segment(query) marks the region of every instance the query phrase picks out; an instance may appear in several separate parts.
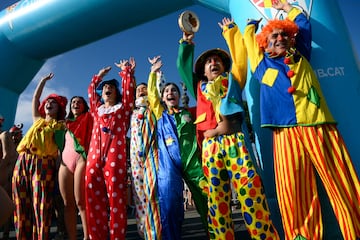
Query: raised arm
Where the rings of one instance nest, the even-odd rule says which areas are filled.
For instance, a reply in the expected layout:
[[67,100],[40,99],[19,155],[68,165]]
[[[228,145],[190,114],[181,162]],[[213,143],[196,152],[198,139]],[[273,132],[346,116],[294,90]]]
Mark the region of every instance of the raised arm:
[[275,2],[274,0],[272,7],[278,10],[282,10],[286,12],[288,14],[287,18],[292,21],[294,21],[297,26],[299,27],[299,31],[295,38],[295,46],[298,51],[303,55],[305,56],[308,61],[310,62],[312,46],[311,48],[312,37],[312,33],[311,24],[309,20],[305,14],[298,8],[293,7],[290,3],[286,2],[282,2],[278,0],[276,0]]
[[134,98],[135,86],[136,84],[134,75],[136,66],[136,62],[134,58],[130,56],[129,60],[122,60],[118,63],[114,64],[122,70],[118,73],[121,78],[122,100],[123,107],[124,105],[124,110],[130,114],[128,114],[126,114],[126,120],[129,124],[130,122],[130,118],[131,112],[134,106],[135,96]]
[[244,37],[244,41],[246,48],[249,61],[251,72],[254,72],[259,63],[261,62],[264,57],[264,54],[262,50],[259,46],[256,40],[256,36],[255,33],[257,29],[259,24],[262,19],[257,20],[251,19],[249,20],[248,21],[247,25],[245,28],[243,36]]
[[247,76],[247,53],[242,34],[241,33],[238,27],[235,23],[233,19],[223,18],[221,22],[217,23],[222,30],[222,34],[225,39],[230,52],[232,60],[232,65],[231,72],[233,76],[238,82],[241,88],[245,87]]
[[97,75],[94,75],[88,88],[88,92],[89,102],[90,111],[93,115],[96,111],[96,108],[100,105],[100,101],[101,97],[96,93],[96,89],[99,84],[102,80],[105,75],[111,70],[111,67],[109,66],[101,69],[100,69]]
[[181,78],[190,94],[196,99],[196,89],[197,79],[194,73],[193,72],[194,50],[194,45],[193,40],[194,36],[193,32],[192,34],[183,33],[183,37],[180,41],[178,52],[177,63],[177,68]]
[[148,59],[150,64],[151,64],[151,70],[149,74],[148,81],[148,99],[150,106],[151,111],[153,112],[157,120],[161,117],[163,110],[164,112],[164,108],[161,104],[161,98],[158,94],[157,88],[156,87],[157,73],[159,73],[162,66],[162,62],[160,58],[160,56],[156,56],[156,57]]
[[37,121],[41,117],[40,113],[38,109],[40,104],[40,98],[43,91],[45,85],[48,80],[52,79],[54,75],[53,73],[49,73],[49,74],[43,77],[42,77],[35,90],[32,101],[32,112],[33,122]]

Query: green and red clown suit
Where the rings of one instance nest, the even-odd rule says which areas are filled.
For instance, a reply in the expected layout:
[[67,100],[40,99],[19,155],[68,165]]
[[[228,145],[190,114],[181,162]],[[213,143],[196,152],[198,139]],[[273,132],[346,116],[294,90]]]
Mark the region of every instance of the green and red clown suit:
[[[241,205],[247,229],[253,239],[278,239],[278,234],[270,218],[270,214],[261,179],[256,170],[245,144],[244,134],[241,131],[202,139],[202,165],[207,182],[208,194],[208,216],[210,239],[235,239],[230,202],[231,198],[231,184],[237,192],[237,197]],[[233,60],[233,69],[232,73],[225,72],[210,82],[198,80],[192,70],[193,62],[194,45],[184,41],[180,41],[177,63],[179,73],[188,90],[197,100],[197,136],[201,137],[203,131],[215,128],[219,120],[219,115],[236,116],[242,121],[243,112],[241,90],[239,82],[235,80],[233,76],[242,81],[246,81],[246,51],[240,34],[240,38],[230,38],[228,45],[237,46],[237,50],[233,47],[231,53]],[[226,34],[231,34],[230,30]],[[230,42],[234,39],[238,41]]]
[[322,181],[339,224],[344,239],[358,239],[360,235],[360,184],[346,146],[336,126],[336,122],[330,112],[320,87],[319,82],[309,62],[311,51],[311,43],[312,39],[310,22],[304,14],[298,8],[292,8],[288,13],[287,20],[272,20],[284,22],[282,30],[286,31],[285,21],[295,22],[299,29],[296,39],[295,48],[289,49],[285,56],[274,56],[270,53],[265,53],[257,41],[255,33],[257,26],[256,21],[251,21],[245,29],[244,38],[254,79],[258,79],[260,86],[260,103],[261,127],[270,127],[273,131],[273,147],[276,189],[286,239],[310,239],[314,240],[323,238],[323,229],[322,216],[316,181],[315,170]]
[[156,86],[156,73],[150,73],[148,83],[148,97],[150,105],[150,109],[155,116],[156,120],[156,141],[158,158],[157,181],[158,202],[160,207],[161,227],[161,237],[157,239],[165,239],[180,240],[182,224],[184,218],[183,191],[184,188],[183,179],[189,187],[197,209],[200,215],[205,228],[207,232],[207,222],[206,218],[207,210],[207,201],[206,194],[202,191],[202,187],[205,183],[205,181],[198,150],[196,139],[195,128],[190,113],[184,109],[180,109],[171,114],[161,105],[160,100]]

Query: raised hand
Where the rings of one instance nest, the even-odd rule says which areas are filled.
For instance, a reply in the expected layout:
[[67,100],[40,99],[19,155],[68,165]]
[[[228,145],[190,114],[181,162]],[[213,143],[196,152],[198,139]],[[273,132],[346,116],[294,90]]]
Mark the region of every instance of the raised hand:
[[42,80],[48,81],[49,80],[53,78],[54,74],[53,73],[49,73],[49,74],[43,77]]
[[129,60],[129,64],[131,67],[131,71],[134,72],[135,70],[136,65],[136,61],[135,61],[134,57],[130,57]]
[[284,10],[285,12],[289,12],[292,6],[286,1],[278,0],[273,0],[272,3],[272,7],[278,10]]
[[161,57],[159,54],[158,56],[152,57],[154,58],[150,58],[148,57],[149,64],[150,63],[152,65],[158,61]]
[[149,58],[148,57],[148,61],[152,64],[151,68],[151,72],[155,72],[159,71],[162,66],[162,64],[161,57],[159,56],[155,56],[157,57]]
[[99,70],[98,75],[98,76],[102,78],[103,77],[111,70],[111,67],[109,66],[107,67],[105,67]]
[[182,36],[183,40],[184,40],[190,43],[191,43],[194,37],[194,33],[189,33],[183,32],[183,38]]
[[129,60],[123,59],[125,60],[120,60],[119,63],[115,63],[117,62],[113,63],[119,68],[122,70],[125,70],[127,66],[130,66]]
[[229,18],[224,17],[222,20],[222,22],[218,22],[219,27],[222,29],[226,26],[231,25],[229,24],[234,24],[234,20]]

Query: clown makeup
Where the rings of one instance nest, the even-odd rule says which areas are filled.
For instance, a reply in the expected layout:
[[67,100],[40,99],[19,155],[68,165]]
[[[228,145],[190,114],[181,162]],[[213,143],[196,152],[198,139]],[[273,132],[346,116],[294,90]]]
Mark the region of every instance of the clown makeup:
[[206,76],[209,82],[213,80],[220,75],[225,71],[223,62],[220,56],[216,55],[210,55],[206,60],[204,66],[204,76]]
[[112,106],[116,104],[116,86],[112,84],[104,84],[102,91],[102,98],[106,106],[107,105],[108,105]]
[[136,89],[136,99],[140,97],[144,97],[148,95],[147,92],[147,85],[145,84],[139,84]]
[[265,50],[272,55],[277,56],[282,56],[286,54],[286,52],[290,46],[290,39],[288,35],[289,34],[285,32],[281,29],[273,29],[272,33],[268,35],[268,45],[266,49]]
[[84,113],[85,109],[85,105],[84,101],[80,98],[79,97],[75,97],[71,100],[70,107],[72,112],[75,118]]
[[180,96],[179,88],[174,84],[169,84],[165,86],[162,93],[162,100],[168,108],[177,107],[179,106],[179,102]]
[[48,98],[45,103],[44,110],[46,115],[52,117],[52,118],[56,118],[57,115],[59,110],[59,105],[56,101],[56,100],[52,98]]

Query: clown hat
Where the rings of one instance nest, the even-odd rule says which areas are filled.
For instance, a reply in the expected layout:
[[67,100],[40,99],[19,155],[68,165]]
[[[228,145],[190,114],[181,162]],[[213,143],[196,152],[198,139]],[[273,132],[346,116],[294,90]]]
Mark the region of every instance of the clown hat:
[[105,80],[100,83],[96,89],[96,92],[101,98],[102,94],[102,90],[105,84],[114,85],[118,90],[119,86],[119,82],[115,79],[111,79],[109,80]]
[[219,48],[214,49],[208,50],[202,53],[197,59],[195,63],[195,73],[199,79],[202,79],[204,76],[204,67],[206,59],[210,56],[215,55],[219,56],[221,58],[224,65],[225,72],[227,72],[230,70],[231,60],[229,53],[226,52],[226,51]]
[[103,102],[102,95],[102,90],[105,84],[107,84],[112,85],[116,87],[116,101],[117,103],[121,102],[122,96],[119,89],[119,82],[115,79],[109,79],[111,80],[106,80],[102,81],[96,89],[96,93],[101,97],[101,102]]
[[53,93],[46,97],[41,103],[38,109],[39,112],[42,117],[45,118],[45,109],[44,109],[46,101],[49,99],[53,99],[58,103],[59,107],[58,119],[56,120],[64,120],[65,118],[66,112],[67,98],[63,96],[58,95]]
[[9,132],[12,133],[22,132],[23,125],[21,122],[20,124],[14,125],[12,125],[14,126],[10,128]]

